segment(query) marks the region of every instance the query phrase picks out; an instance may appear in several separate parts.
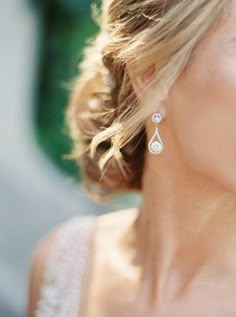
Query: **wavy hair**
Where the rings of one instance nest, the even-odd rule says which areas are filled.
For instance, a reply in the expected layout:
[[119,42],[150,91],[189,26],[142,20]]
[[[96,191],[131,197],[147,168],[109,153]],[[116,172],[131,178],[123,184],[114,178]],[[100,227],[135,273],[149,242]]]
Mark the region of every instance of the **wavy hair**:
[[[93,37],[89,38],[82,54],[82,60],[78,65],[79,73],[74,80],[68,106],[65,113],[66,125],[69,134],[73,142],[73,150],[66,157],[77,161],[80,167],[83,182],[88,193],[96,200],[102,201],[116,193],[126,191],[140,192],[142,188],[142,180],[145,158],[146,141],[145,121],[148,116],[158,108],[158,103],[187,65],[198,43],[218,18],[222,15],[226,2],[221,0],[103,0],[100,12],[94,3],[92,7],[92,14],[95,21],[99,26],[99,32]],[[142,73],[152,65],[155,65],[155,89],[146,88],[145,104],[136,95],[129,74],[127,65],[133,63],[137,65],[137,75]]]

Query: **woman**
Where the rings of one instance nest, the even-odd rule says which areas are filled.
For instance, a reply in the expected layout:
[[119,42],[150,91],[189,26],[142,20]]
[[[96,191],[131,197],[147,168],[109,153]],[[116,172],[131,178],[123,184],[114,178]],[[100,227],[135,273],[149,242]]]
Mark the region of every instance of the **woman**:
[[[110,195],[122,191],[139,191],[143,194],[140,208],[110,212],[96,217],[96,229],[93,233],[93,247],[90,251],[86,269],[86,281],[83,286],[80,314],[67,314],[66,317],[149,316],[171,317],[196,316],[236,316],[236,127],[235,123],[236,113],[236,1],[218,0],[167,1],[161,0],[110,0],[103,3],[100,21],[101,31],[85,50],[83,60],[80,65],[81,73],[75,84],[66,117],[74,143],[74,150],[71,156],[79,161],[82,170],[84,183],[89,193],[102,197],[102,189]],[[38,299],[42,276],[49,250],[56,240],[54,231],[38,248],[33,259],[29,305],[29,316],[32,317]],[[64,316],[60,310],[56,316]]]

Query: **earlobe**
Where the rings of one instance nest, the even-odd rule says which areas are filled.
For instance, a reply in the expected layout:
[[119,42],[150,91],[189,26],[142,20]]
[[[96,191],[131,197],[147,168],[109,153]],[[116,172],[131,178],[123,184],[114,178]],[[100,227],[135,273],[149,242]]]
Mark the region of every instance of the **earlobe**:
[[[136,64],[133,63],[132,65],[127,65],[127,69],[131,82],[133,88],[137,97],[138,97],[141,102],[143,102],[144,98],[143,92],[146,85],[151,82],[155,73],[155,65],[152,65],[147,68],[141,75],[137,76],[135,70],[137,70]],[[164,117],[166,117],[166,103],[168,98],[168,94],[167,91],[163,91],[163,97],[159,105],[159,109]]]

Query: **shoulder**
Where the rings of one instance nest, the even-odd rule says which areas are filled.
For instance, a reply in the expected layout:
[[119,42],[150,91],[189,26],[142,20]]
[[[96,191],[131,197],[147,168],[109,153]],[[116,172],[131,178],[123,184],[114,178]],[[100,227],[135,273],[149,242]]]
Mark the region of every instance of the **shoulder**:
[[[98,216],[96,224],[96,232],[93,243],[93,256],[91,265],[92,269],[88,271],[88,275],[91,279],[89,285],[89,301],[86,297],[86,306],[88,310],[88,316],[93,315],[111,315],[104,313],[108,306],[116,307],[117,302],[123,302],[122,298],[128,298],[132,293],[133,281],[138,271],[133,265],[133,250],[135,243],[135,237],[133,225],[135,222],[138,211],[137,208],[129,208],[120,210],[110,211]],[[121,290],[121,297],[116,294],[118,294],[117,290]],[[108,274],[111,278],[107,278]]]
[[[28,292],[27,313],[27,317],[35,317],[35,312],[38,303],[41,296],[41,290],[44,283],[45,274],[48,269],[49,260],[52,253],[55,258],[56,254],[53,254],[56,245],[59,247],[60,242],[60,248],[65,248],[58,253],[65,255],[66,239],[69,239],[71,237],[72,242],[78,245],[78,241],[82,242],[81,238],[85,237],[86,233],[90,233],[88,229],[92,224],[96,216],[94,215],[79,215],[68,220],[54,227],[43,236],[41,238],[38,242],[33,251],[30,262]],[[77,242],[72,238],[76,234]]]
[[106,237],[108,236],[113,237],[118,237],[123,234],[126,229],[133,224],[136,218],[138,213],[138,209],[136,208],[127,208],[129,209],[116,210],[100,215],[97,220],[97,232],[99,232],[99,237],[102,241],[103,240],[103,236],[106,241],[107,241]]
[[118,256],[118,252],[121,255],[129,253],[135,242],[135,238],[136,222],[139,210],[136,208],[129,208],[120,210],[110,211],[97,217],[95,233],[93,241],[93,250],[100,262],[103,261],[103,267],[104,265],[114,261],[114,257],[112,255],[115,251]]
[[[41,296],[42,288],[45,282],[45,273],[48,269],[47,265],[50,263],[50,258],[53,254],[55,260],[58,255],[60,257],[57,262],[57,269],[58,267],[58,262],[63,262],[65,258],[72,256],[75,251],[81,248],[80,252],[81,254],[86,250],[83,250],[85,239],[90,236],[90,228],[93,228],[96,218],[96,232],[95,239],[98,245],[99,245],[105,250],[122,236],[122,231],[130,224],[137,214],[137,208],[130,208],[128,209],[116,210],[105,213],[98,216],[93,214],[91,215],[80,215],[72,218],[56,226],[46,233],[38,242],[32,254],[31,258],[29,275],[27,307],[27,317],[36,317],[35,312]],[[60,249],[57,255],[52,253],[55,252],[55,246]],[[51,268],[55,275],[58,275],[55,269]],[[56,280],[58,276],[54,276],[52,279]]]

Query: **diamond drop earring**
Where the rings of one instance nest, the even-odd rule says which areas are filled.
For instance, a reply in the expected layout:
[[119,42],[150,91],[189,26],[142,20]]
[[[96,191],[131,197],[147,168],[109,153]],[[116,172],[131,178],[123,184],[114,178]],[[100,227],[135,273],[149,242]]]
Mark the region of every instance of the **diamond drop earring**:
[[[164,146],[158,130],[158,125],[157,127],[156,125],[155,131],[151,139],[148,144],[148,148],[151,153],[154,154],[160,154],[163,150]],[[152,115],[152,121],[157,125],[162,121],[162,115],[159,113],[157,112]],[[155,140],[156,137],[159,140]]]

